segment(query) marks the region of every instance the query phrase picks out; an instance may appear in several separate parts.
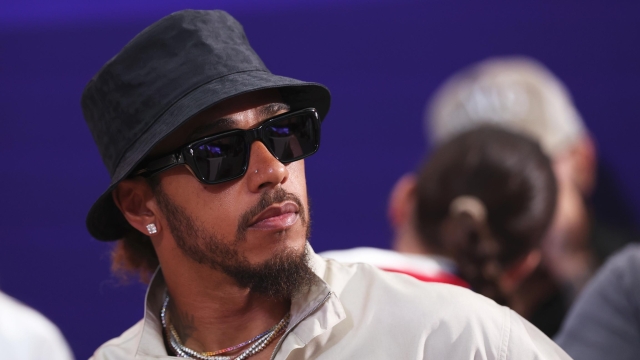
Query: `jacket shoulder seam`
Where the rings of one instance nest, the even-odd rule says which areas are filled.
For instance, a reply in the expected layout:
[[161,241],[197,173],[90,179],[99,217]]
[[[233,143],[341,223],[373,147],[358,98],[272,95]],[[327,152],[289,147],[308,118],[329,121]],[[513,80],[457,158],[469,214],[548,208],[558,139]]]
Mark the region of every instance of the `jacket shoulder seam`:
[[509,340],[511,329],[511,314],[508,308],[503,308],[505,312],[505,315],[502,328],[501,335],[501,339],[499,357],[500,360],[506,360],[508,355],[508,348]]

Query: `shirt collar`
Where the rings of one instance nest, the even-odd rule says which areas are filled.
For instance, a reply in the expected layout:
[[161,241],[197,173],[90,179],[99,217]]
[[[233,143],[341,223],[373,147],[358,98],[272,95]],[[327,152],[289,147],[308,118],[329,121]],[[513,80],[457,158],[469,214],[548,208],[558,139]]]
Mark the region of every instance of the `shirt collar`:
[[[291,350],[305,345],[315,337],[331,328],[344,319],[346,314],[342,305],[336,294],[324,279],[327,268],[326,261],[316,254],[307,243],[307,249],[309,256],[309,265],[316,276],[315,284],[304,293],[299,294],[292,299],[291,310],[291,320],[288,328],[279,345],[276,349],[277,355],[285,354],[284,357],[278,356],[276,357],[284,359]],[[146,293],[145,302],[145,309],[142,327],[135,356],[137,358],[168,358],[164,343],[162,327],[159,314],[167,291],[166,285],[161,268],[158,268],[152,278]],[[296,336],[286,336],[292,333]]]

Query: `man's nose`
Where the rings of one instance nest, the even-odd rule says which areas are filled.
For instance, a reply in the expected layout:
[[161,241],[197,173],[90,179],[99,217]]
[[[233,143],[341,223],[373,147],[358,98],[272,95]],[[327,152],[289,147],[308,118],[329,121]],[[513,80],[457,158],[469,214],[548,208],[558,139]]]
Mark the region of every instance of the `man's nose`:
[[268,150],[262,142],[258,141],[254,141],[251,146],[249,164],[246,175],[249,188],[251,192],[259,192],[266,188],[272,188],[284,183],[288,180],[289,174],[287,167],[274,157]]

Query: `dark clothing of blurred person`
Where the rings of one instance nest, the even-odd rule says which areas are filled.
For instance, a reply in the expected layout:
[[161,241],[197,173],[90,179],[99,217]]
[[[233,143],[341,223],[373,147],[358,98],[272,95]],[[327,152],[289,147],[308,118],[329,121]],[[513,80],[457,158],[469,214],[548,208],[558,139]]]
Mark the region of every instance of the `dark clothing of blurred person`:
[[557,343],[575,359],[586,360],[614,359],[619,360],[637,360],[640,356],[640,245],[632,244],[610,258],[586,287],[573,306],[560,332],[556,338]]
[[636,213],[630,197],[624,192],[622,184],[609,163],[601,159],[598,164],[597,175],[597,184],[588,204],[592,221],[590,227],[590,242],[600,262],[604,263],[607,258],[630,243],[638,243],[640,239],[637,232],[636,223]]
[[60,330],[44,316],[35,310],[21,303],[12,297],[0,292],[0,359],[15,360],[73,360],[73,355]]
[[[394,248],[400,252],[367,248],[325,252],[320,255],[346,262],[366,262],[385,270],[404,273],[424,281],[448,283],[467,287],[510,307],[526,318],[538,319],[537,309],[552,306],[549,302],[556,290],[537,277],[541,254],[540,243],[551,222],[556,204],[557,188],[551,163],[536,141],[527,136],[511,132],[495,126],[483,126],[457,135],[440,145],[419,169],[417,176],[405,176],[398,182],[391,195],[389,215],[395,230]],[[541,322],[535,326],[553,334],[559,325]]]
[[170,359],[174,358],[254,360],[341,359],[472,359],[503,360],[536,359],[563,360],[570,359],[556,344],[516,313],[464,288],[439,284],[427,284],[401,275],[386,273],[369,265],[348,265],[320,258],[309,245],[310,223],[304,159],[318,151],[322,123],[329,109],[330,93],[323,85],[272,75],[249,44],[241,24],[224,11],[183,10],[167,16],[142,31],[100,70],[86,87],[82,99],[83,113],[113,180],[109,188],[96,200],[87,217],[87,227],[94,238],[115,242],[113,268],[135,272],[149,282],[143,318],[123,334],[99,347],[92,359]]

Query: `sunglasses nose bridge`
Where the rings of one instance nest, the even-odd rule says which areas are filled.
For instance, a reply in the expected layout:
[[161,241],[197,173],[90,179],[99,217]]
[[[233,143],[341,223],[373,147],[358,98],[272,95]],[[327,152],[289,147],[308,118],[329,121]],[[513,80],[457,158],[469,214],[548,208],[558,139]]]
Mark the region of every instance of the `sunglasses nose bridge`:
[[262,141],[262,126],[247,131],[246,135],[247,139],[246,139],[249,146],[255,141],[258,140]]
[[261,127],[259,127],[254,129],[246,130],[244,134],[245,136],[245,143],[248,151],[251,148],[253,143],[258,140],[264,143],[261,136],[262,132],[261,131]]
[[274,153],[273,154],[273,149],[271,149],[267,140],[263,132],[264,124],[257,128],[249,130],[245,132],[245,138],[248,154],[252,146],[255,141],[260,141],[274,158],[278,159]]

